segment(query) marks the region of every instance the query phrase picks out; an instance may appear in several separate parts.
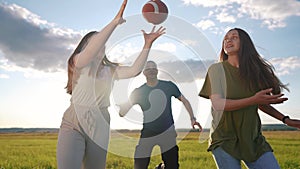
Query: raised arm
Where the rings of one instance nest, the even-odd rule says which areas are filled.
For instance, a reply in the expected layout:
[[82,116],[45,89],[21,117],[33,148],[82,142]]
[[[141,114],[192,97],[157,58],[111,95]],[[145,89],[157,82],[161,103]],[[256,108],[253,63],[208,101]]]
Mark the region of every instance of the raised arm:
[[159,37],[164,34],[165,34],[165,28],[161,27],[157,30],[155,32],[155,26],[151,29],[153,30],[149,33],[147,33],[143,30],[142,30],[144,38],[144,45],[142,50],[138,57],[135,61],[131,66],[121,66],[117,67],[116,71],[118,79],[122,79],[134,77],[141,73],[147,60],[150,50],[151,47],[154,41]]
[[218,111],[231,111],[236,110],[249,106],[253,105],[270,104],[277,104],[282,103],[288,99],[283,97],[282,98],[283,94],[272,95],[268,94],[271,93],[272,89],[265,89],[267,90],[262,90],[256,93],[254,96],[246,98],[234,100],[232,99],[225,99],[221,97],[222,96],[218,94],[214,94],[210,96],[213,108]]
[[182,95],[179,97],[177,98],[182,102],[189,114],[191,122],[192,128],[195,129],[195,125],[197,125],[198,126],[200,131],[202,131],[202,128],[199,122],[197,122],[193,112],[193,110],[189,101]]
[[280,112],[272,106],[268,104],[264,104],[266,105],[259,105],[259,109],[265,113],[276,119],[281,121],[289,126],[294,127],[300,129],[300,120],[296,119],[290,119],[289,116],[286,116]]
[[[128,0],[124,0],[117,14],[111,22],[107,25],[100,31],[92,36],[83,51],[76,55],[74,60],[76,67],[80,68],[83,67],[91,62],[95,56],[96,56],[101,52],[105,50],[105,44],[117,26],[118,25],[124,23],[125,21],[123,18],[123,14]],[[103,57],[99,59],[103,59],[104,55],[103,56],[101,55],[100,57]]]

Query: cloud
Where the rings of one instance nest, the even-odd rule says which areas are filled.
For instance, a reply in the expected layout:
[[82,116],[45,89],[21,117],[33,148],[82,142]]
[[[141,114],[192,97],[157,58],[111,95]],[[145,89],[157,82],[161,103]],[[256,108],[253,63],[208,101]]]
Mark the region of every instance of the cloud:
[[196,24],[196,26],[202,28],[200,29],[205,30],[216,25],[215,24],[212,20],[202,20]]
[[[207,72],[208,67],[212,64],[217,62],[217,60],[196,60],[190,59],[188,60],[181,60],[169,61],[163,60],[165,61],[158,62],[159,74],[159,78],[163,79],[170,80],[180,83],[186,83],[191,82],[197,79],[204,79]],[[293,74],[297,69],[300,69],[300,57],[296,56],[292,56],[290,57],[274,58],[267,60],[274,66],[276,75],[280,76],[289,75]]]
[[5,74],[0,74],[0,79],[9,79],[9,75]]
[[14,4],[8,5],[4,4],[0,4],[0,18],[1,22],[0,31],[0,50],[4,58],[6,58],[9,62],[13,63],[17,66],[24,68],[31,68],[48,72],[54,72],[60,69],[66,69],[66,61],[70,54],[72,49],[81,37],[80,33],[75,32],[69,29],[58,28],[54,23],[49,23],[26,9]]
[[231,3],[230,1],[218,0],[182,0],[185,5],[191,5],[189,4],[197,6],[210,7],[214,7],[223,6],[227,5]]
[[215,8],[215,12],[214,12],[216,19],[223,22],[235,23],[239,17],[240,18],[244,16],[248,16],[253,19],[257,20],[261,20],[263,25],[267,26],[269,29],[273,29],[287,26],[286,25],[285,21],[288,17],[295,16],[300,16],[300,2],[296,0],[258,0],[252,1],[254,0],[226,0],[228,1],[220,0],[181,0],[185,5],[189,5],[200,6],[207,8]]
[[213,60],[196,60],[188,59],[190,60],[186,60],[180,61],[181,60],[171,61],[166,61],[159,63],[158,62],[159,74],[159,78],[169,80],[175,81],[179,83],[183,83],[192,82],[197,79],[204,79],[208,68],[211,64],[217,62]]
[[216,16],[217,17],[217,21],[218,20],[221,22],[231,23],[235,23],[237,19],[236,20],[235,16],[231,15],[230,14],[226,12],[223,12],[221,13]]
[[135,55],[141,51],[141,49],[137,47],[133,44],[130,42],[123,44],[116,44],[118,45],[111,47],[113,48],[108,49],[107,53],[109,60],[114,61],[112,62],[116,62],[129,63],[133,61],[131,60],[129,60],[130,56]]
[[160,50],[172,53],[176,52],[176,45],[173,43],[160,43],[160,44],[153,47],[153,49]]
[[300,69],[300,57],[298,56],[290,56],[292,57],[278,58],[273,58],[268,61],[275,67],[275,73],[280,76],[292,74],[292,72],[296,70],[296,69]]
[[272,29],[280,27],[285,27],[286,25],[285,21],[288,17],[295,16],[300,16],[300,2],[295,0],[275,0],[277,1],[269,0],[258,0],[254,1],[251,1],[243,3],[241,3],[241,7],[240,7],[239,11],[245,14],[249,14],[251,18],[256,19],[262,20],[264,25],[267,25],[268,28]]

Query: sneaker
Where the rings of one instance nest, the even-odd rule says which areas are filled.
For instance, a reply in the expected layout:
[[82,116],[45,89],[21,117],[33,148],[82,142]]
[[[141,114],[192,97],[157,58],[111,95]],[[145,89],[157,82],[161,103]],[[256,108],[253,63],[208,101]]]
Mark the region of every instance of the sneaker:
[[156,169],[164,169],[165,167],[166,166],[162,163],[161,163],[154,168]]

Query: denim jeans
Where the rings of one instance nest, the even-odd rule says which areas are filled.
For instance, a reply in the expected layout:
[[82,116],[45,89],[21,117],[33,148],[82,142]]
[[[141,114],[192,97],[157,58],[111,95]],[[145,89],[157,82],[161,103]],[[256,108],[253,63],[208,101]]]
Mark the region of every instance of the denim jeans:
[[[221,169],[241,169],[241,161],[233,157],[226,152],[220,147],[219,147],[212,151],[214,159],[218,168]],[[274,152],[267,152],[262,155],[256,161],[252,162],[245,162],[244,160],[245,165],[250,169],[280,169],[280,167],[273,153]]]

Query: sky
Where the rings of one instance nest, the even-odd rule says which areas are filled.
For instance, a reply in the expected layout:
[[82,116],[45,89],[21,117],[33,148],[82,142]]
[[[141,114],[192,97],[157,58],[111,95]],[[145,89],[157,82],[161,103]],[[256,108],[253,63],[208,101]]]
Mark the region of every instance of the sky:
[[[76,0],[69,1],[49,0],[38,1],[32,0],[21,1],[15,0],[0,0],[0,128],[18,127],[29,128],[33,127],[44,128],[59,128],[64,111],[70,104],[70,97],[64,89],[67,80],[66,61],[84,34],[92,30],[100,30],[113,19],[121,4],[122,0],[90,0],[86,1]],[[209,126],[210,102],[197,96],[201,88],[206,71],[209,65],[217,61],[224,34],[231,28],[238,27],[247,31],[251,37],[259,53],[274,66],[276,74],[284,84],[288,84],[290,92],[284,91],[285,96],[290,99],[283,104],[273,106],[290,117],[300,119],[300,110],[299,106],[300,96],[299,84],[300,76],[300,1],[294,0],[229,0],[225,1],[217,0],[163,0],[169,11],[167,20],[160,25],[166,27],[166,34],[154,42],[149,58],[158,62],[160,72],[159,77],[163,79],[170,79],[177,83],[181,91],[191,103],[195,114],[197,118],[203,126]],[[143,40],[141,28],[147,32],[151,30],[152,25],[146,22],[142,15],[141,10],[147,0],[129,0],[124,15],[126,23],[119,26],[107,43],[108,55],[111,60],[129,66],[137,56],[142,47]],[[145,82],[145,78],[141,75],[132,79],[116,81],[111,98],[111,127],[117,129],[135,129],[141,127],[140,117],[131,112],[124,119],[118,116],[114,105],[127,97],[131,90]],[[177,128],[190,128],[189,116],[180,102],[174,99],[172,107]],[[282,123],[260,112],[263,124]],[[131,110],[140,112],[139,107],[135,107]]]

